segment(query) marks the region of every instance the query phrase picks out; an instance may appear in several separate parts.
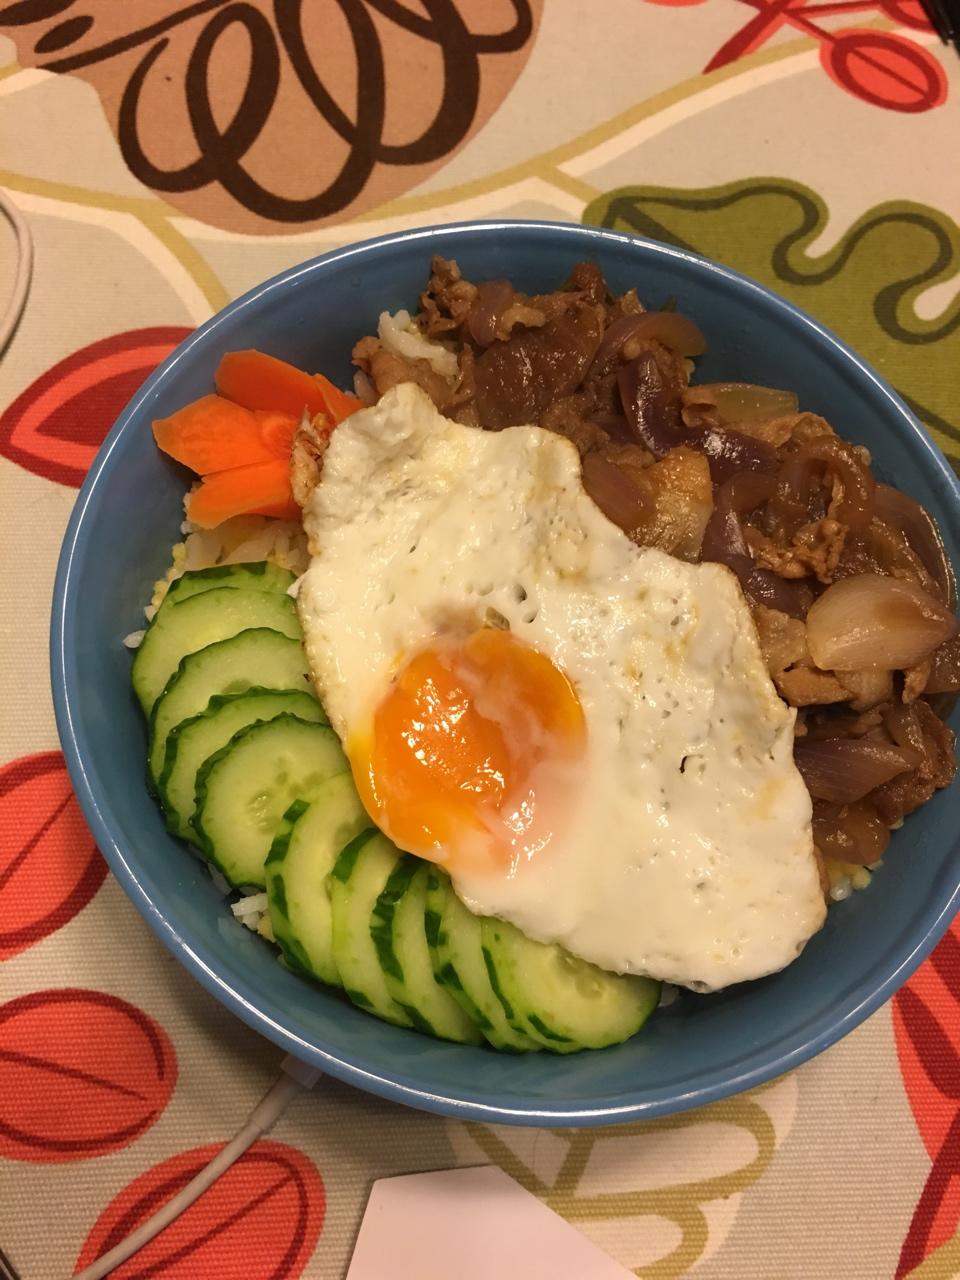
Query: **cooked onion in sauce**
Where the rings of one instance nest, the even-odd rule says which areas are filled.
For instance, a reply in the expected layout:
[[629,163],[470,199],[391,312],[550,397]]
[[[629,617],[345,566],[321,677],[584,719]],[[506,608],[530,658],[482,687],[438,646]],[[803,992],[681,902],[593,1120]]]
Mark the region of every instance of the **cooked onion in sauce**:
[[690,388],[687,401],[713,409],[718,422],[722,425],[731,425],[760,422],[796,413],[798,409],[798,398],[794,392],[737,382],[699,384]]
[[886,670],[900,670],[911,667],[929,657],[939,645],[957,633],[957,619],[940,602],[909,581],[872,574],[864,574],[834,582],[812,606],[807,615],[808,642],[811,654],[818,667],[827,670],[864,668]]

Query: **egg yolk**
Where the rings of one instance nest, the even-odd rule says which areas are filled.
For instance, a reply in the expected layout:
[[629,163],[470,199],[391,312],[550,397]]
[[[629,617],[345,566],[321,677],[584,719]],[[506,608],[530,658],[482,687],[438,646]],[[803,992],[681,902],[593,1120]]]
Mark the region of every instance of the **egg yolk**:
[[574,788],[574,769],[584,750],[586,735],[582,706],[570,680],[546,657],[505,631],[486,628],[460,638],[437,640],[406,659],[375,711],[368,729],[347,745],[358,792],[373,820],[399,847],[442,864],[455,874],[458,869],[512,871],[548,846]]

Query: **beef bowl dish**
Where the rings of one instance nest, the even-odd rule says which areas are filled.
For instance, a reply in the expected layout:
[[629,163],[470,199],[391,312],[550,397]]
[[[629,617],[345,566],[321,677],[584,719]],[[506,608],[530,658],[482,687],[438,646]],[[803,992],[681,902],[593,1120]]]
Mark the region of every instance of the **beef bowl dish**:
[[[948,811],[956,763],[950,717],[960,678],[955,579],[957,481],[899,400],[834,337],[762,288],[684,252],[590,229],[537,224],[481,224],[413,233],[342,250],[267,283],[204,326],[151,378],[106,443],[78,503],[61,558],[53,621],[54,688],[68,765],[102,848],[149,922],[204,982],[257,1029],[335,1075],[417,1106],[520,1123],[598,1123],[682,1109],[766,1079],[829,1045],[887,997],[931,947],[956,909],[959,862]],[[118,546],[115,503],[142,499],[136,531]],[[112,577],[96,578],[97,558],[111,541]]]

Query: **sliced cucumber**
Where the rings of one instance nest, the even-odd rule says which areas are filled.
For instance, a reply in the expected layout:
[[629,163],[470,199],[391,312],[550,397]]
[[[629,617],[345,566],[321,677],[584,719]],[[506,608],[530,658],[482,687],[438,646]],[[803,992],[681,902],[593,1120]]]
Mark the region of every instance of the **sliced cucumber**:
[[349,843],[339,855],[331,873],[331,892],[334,956],[344,989],[354,1004],[386,1021],[402,1026],[411,1026],[411,1019],[389,993],[371,929],[373,909],[401,855],[394,845],[378,831],[366,830]]
[[370,820],[361,804],[349,771],[330,778],[316,789],[310,805],[299,799],[286,813],[269,852],[264,868],[273,933],[290,967],[333,985],[341,985],[333,951],[330,874],[341,850],[361,831],[370,827]]
[[638,1032],[658,1004],[661,984],[646,978],[610,973],[572,955],[560,946],[533,941],[508,922],[484,917],[481,927],[483,953],[492,982],[506,1012],[545,1047],[561,1053],[619,1044]]
[[240,694],[216,695],[210,699],[206,710],[176,726],[167,737],[163,767],[158,787],[169,830],[180,838],[196,843],[198,837],[192,823],[195,806],[196,781],[199,770],[205,761],[229,742],[240,729],[286,712],[308,721],[326,723],[324,713],[316,699],[307,691],[254,689]]
[[284,813],[295,799],[312,800],[317,789],[327,779],[348,769],[335,731],[324,725],[304,721],[285,713],[269,721],[245,727],[203,765],[197,777],[195,825],[200,847],[233,886],[265,886],[264,863]]
[[435,977],[425,931],[425,916],[428,868],[424,861],[405,854],[396,864],[373,910],[370,927],[389,994],[404,1010],[415,1028],[427,1034],[462,1043],[482,1044],[483,1037],[475,1024]]
[[293,638],[299,638],[300,630],[294,602],[287,594],[222,587],[206,591],[160,609],[136,652],[132,672],[134,689],[145,713],[149,712],[185,656],[246,629],[267,627]]
[[212,696],[245,691],[255,687],[308,691],[308,670],[302,646],[299,641],[268,628],[252,628],[189,655],[183,659],[177,671],[154,706],[150,719],[149,773],[154,782],[160,777],[165,759],[165,746],[168,735],[178,724],[204,711]]
[[456,895],[446,875],[432,868],[428,868],[426,891],[425,930],[436,977],[494,1047],[515,1052],[537,1051],[541,1046],[539,1042],[513,1027],[491,984],[483,956],[481,941],[481,920],[470,912]]
[[188,571],[172,582],[163,601],[162,608],[170,607],[174,603],[179,603],[193,595],[214,589],[226,587],[286,593],[296,576],[290,571],[268,561],[253,562],[224,565]]

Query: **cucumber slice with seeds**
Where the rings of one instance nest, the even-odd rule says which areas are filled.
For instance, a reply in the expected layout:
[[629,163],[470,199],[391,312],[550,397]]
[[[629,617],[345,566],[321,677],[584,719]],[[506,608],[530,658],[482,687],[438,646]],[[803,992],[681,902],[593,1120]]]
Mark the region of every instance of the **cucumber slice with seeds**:
[[161,605],[161,610],[195,595],[210,590],[226,587],[262,591],[270,591],[282,594],[286,593],[295,580],[295,574],[267,560],[216,566],[197,570],[189,570],[172,582]]
[[326,723],[324,713],[316,699],[306,691],[254,689],[240,694],[216,695],[209,701],[206,710],[176,726],[167,737],[163,767],[158,786],[170,833],[195,844],[198,838],[192,822],[194,812],[197,775],[204,762],[228,743],[239,730],[252,724],[269,720],[285,712],[309,721]]
[[271,720],[244,728],[204,764],[197,777],[195,826],[200,847],[233,886],[265,886],[264,863],[283,816],[295,799],[311,801],[323,782],[348,768],[335,732],[327,726],[304,721],[285,713]]
[[268,627],[292,638],[301,637],[294,601],[286,594],[221,587],[197,594],[159,610],[136,652],[132,670],[133,687],[145,713],[149,713],[185,656],[250,628]]
[[286,813],[269,852],[264,868],[273,933],[290,967],[332,985],[342,985],[333,952],[330,874],[342,849],[361,831],[369,828],[370,821],[361,803],[349,771],[333,776],[316,789],[310,805],[299,799]]
[[510,924],[487,916],[481,923],[482,948],[493,986],[508,1016],[545,1047],[561,1054],[619,1044],[639,1031],[659,1002],[661,984],[647,978],[611,973],[574,956],[558,945],[533,941]]
[[513,1052],[536,1051],[542,1047],[538,1041],[513,1027],[493,987],[483,957],[481,941],[481,920],[470,912],[456,895],[447,876],[433,868],[428,868],[426,892],[425,929],[436,978],[446,989],[494,1047]]
[[260,686],[276,689],[295,689],[302,692],[309,690],[306,660],[300,642],[268,628],[252,628],[186,656],[152,710],[150,720],[149,775],[155,781],[160,777],[165,759],[165,746],[168,735],[178,724],[205,711],[212,696],[245,691]]
[[424,862],[410,855],[404,855],[397,863],[374,907],[370,926],[389,994],[404,1009],[416,1029],[440,1038],[462,1043],[480,1044],[484,1038],[474,1022],[435,977],[425,931],[425,919],[428,867]]
[[334,956],[344,989],[354,1004],[386,1021],[402,1026],[411,1026],[411,1018],[390,995],[381,966],[381,959],[370,928],[373,909],[401,855],[394,845],[379,832],[367,829],[347,845],[338,857],[331,874],[331,892]]

